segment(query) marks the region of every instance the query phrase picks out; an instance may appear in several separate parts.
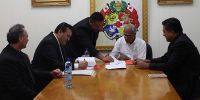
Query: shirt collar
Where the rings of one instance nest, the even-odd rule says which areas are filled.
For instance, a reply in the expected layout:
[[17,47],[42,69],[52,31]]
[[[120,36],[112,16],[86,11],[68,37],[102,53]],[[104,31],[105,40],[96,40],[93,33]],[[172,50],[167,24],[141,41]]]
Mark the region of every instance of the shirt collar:
[[55,33],[53,31],[53,34],[56,39],[58,44],[60,45],[60,44],[57,38]]

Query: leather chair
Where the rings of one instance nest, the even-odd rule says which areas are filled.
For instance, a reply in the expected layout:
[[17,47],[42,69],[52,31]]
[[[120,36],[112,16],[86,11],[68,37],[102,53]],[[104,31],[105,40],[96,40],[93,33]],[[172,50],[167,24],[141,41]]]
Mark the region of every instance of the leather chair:
[[152,59],[152,55],[153,55],[151,46],[148,44],[146,44],[146,59]]

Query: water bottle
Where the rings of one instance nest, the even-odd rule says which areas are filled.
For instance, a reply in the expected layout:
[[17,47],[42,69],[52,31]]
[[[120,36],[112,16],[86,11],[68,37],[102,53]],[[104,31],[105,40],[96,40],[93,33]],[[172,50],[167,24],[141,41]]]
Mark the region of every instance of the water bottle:
[[72,88],[72,64],[70,60],[71,59],[67,59],[66,63],[65,61],[64,75],[64,84],[66,88]]
[[84,53],[84,57],[90,57],[90,54],[87,47]]

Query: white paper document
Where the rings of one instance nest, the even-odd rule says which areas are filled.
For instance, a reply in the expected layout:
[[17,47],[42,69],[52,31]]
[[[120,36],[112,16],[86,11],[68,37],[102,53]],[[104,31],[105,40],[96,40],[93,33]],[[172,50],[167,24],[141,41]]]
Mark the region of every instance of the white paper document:
[[96,65],[96,62],[94,57],[78,57],[76,60],[79,62],[84,61],[84,60],[88,62],[88,66],[92,67]]
[[120,61],[115,58],[116,57],[111,56],[114,60],[114,62],[112,62],[106,65],[105,66],[106,69],[115,69],[126,68],[126,64],[125,61]]
[[86,69],[89,70],[93,70],[95,68],[93,67],[88,66]]
[[166,78],[167,76],[167,75],[163,73],[158,73],[160,74],[148,74],[148,77],[151,78]]
[[120,63],[122,64],[112,64],[106,65],[106,67],[104,68],[109,69],[122,69],[126,68],[126,64]]
[[72,75],[84,75],[95,76],[96,74],[97,73],[93,70],[73,70],[72,73]]

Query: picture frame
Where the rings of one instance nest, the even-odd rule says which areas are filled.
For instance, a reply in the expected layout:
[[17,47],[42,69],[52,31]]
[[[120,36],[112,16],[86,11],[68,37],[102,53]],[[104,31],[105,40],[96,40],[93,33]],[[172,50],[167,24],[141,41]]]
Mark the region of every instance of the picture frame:
[[70,5],[71,1],[72,0],[32,0],[32,5],[33,7],[44,6],[66,6]]
[[163,5],[170,5],[183,4],[192,4],[193,2],[193,0],[158,0],[158,2],[157,0],[158,4]]
[[[148,0],[136,0],[138,2],[142,2],[140,3],[141,5],[141,16],[137,16],[140,17],[142,21],[139,23],[143,26],[141,26],[142,28],[140,29],[140,33],[144,41],[148,42]],[[98,43],[98,39],[97,42],[96,46],[97,50],[108,51],[113,49],[115,41],[111,43]],[[90,14],[91,14],[96,11],[99,11],[95,8],[97,8],[97,4],[98,6],[99,4],[98,5],[96,1],[98,0],[90,0]],[[103,40],[107,37],[99,37],[100,39],[100,41],[105,41]],[[99,0],[102,1],[104,0]],[[112,1],[114,0],[109,0]],[[127,0],[122,0],[125,1]],[[135,1],[135,0],[131,0],[134,1]]]

